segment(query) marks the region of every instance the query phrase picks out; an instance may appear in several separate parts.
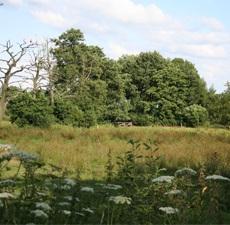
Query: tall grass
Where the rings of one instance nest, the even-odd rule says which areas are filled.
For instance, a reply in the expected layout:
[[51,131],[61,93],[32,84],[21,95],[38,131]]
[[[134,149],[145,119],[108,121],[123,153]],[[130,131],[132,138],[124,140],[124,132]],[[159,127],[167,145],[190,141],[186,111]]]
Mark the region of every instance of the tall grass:
[[100,179],[105,176],[104,169],[107,159],[109,148],[114,161],[117,156],[121,155],[128,146],[127,142],[131,139],[139,140],[146,142],[149,140],[153,141],[159,148],[158,154],[162,156],[161,163],[169,168],[176,168],[184,166],[190,166],[194,168],[210,164],[216,164],[216,170],[225,175],[230,175],[230,132],[222,129],[195,128],[197,129],[170,127],[134,127],[124,128],[120,127],[116,128],[111,126],[96,127],[88,129],[67,127],[68,126],[54,126],[48,129],[32,128],[18,128],[7,123],[0,124],[0,141],[3,143],[15,144],[18,148],[29,152],[38,153],[47,163],[51,163],[61,167],[61,168],[79,172],[84,179]]

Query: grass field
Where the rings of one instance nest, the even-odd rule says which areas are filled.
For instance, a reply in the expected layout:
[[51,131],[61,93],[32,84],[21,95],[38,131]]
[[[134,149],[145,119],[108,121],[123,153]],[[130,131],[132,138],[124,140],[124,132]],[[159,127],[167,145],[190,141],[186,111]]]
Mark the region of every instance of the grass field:
[[221,129],[201,128],[159,127],[130,127],[128,128],[107,126],[97,127],[87,129],[75,128],[63,126],[54,126],[48,129],[30,128],[18,128],[8,123],[2,123],[0,126],[0,143],[14,144],[23,151],[38,153],[46,162],[51,163],[68,170],[80,172],[83,179],[100,179],[104,177],[105,173],[105,165],[108,159],[107,155],[110,148],[114,162],[117,157],[130,147],[128,143],[129,139],[139,140],[143,142],[149,142],[149,139],[156,144],[159,148],[158,154],[162,156],[161,160],[162,165],[172,169],[185,166],[196,168],[204,165],[214,167],[224,175],[230,176],[230,131]]

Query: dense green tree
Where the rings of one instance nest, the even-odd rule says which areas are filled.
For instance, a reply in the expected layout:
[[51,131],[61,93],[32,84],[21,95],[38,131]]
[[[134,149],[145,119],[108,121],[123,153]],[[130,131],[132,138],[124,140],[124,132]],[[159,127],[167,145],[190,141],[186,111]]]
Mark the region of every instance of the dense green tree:
[[186,126],[193,127],[195,127],[203,125],[207,122],[208,118],[208,114],[207,109],[199,105],[194,104],[194,105],[189,106],[185,108],[184,117],[184,121]]
[[125,78],[121,73],[121,68],[117,62],[116,61],[107,59],[104,65],[104,69],[103,74],[101,78],[102,79],[106,82],[107,86],[107,90],[106,105],[105,121],[110,122],[121,121],[125,121],[130,120],[129,114],[129,110],[130,106],[129,102],[126,98],[125,93],[127,82]]
[[11,122],[16,124],[20,127],[29,126],[46,127],[50,126],[53,120],[52,108],[49,105],[48,99],[43,93],[37,94],[36,98],[32,93],[23,92],[23,93],[18,94],[18,96],[10,100],[7,107]]

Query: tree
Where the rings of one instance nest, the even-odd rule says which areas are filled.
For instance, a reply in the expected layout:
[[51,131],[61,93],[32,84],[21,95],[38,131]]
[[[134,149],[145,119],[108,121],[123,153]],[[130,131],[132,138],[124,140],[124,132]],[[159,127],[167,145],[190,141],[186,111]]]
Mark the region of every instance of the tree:
[[20,127],[29,126],[44,127],[48,127],[50,126],[53,119],[52,110],[52,108],[50,107],[46,97],[42,92],[38,93],[37,93],[36,97],[31,93],[30,93],[25,92],[20,94],[16,97],[10,100],[8,106],[7,106],[10,117],[11,122],[14,123]]
[[63,91],[67,94],[70,95],[76,91],[80,85],[84,85],[84,82],[90,79],[94,80],[99,78],[102,73],[103,67],[104,54],[100,48],[96,46],[87,46],[84,42],[84,38],[83,34],[80,30],[70,29],[65,32],[56,39],[53,39],[55,46],[53,53],[56,60],[56,75],[55,84],[56,88]]
[[[100,121],[103,121],[105,110],[107,85],[105,81],[101,80],[101,77],[103,73],[105,59],[105,55],[99,47],[95,46],[89,46],[84,43],[84,36],[80,30],[70,29],[65,32],[56,39],[53,40],[55,46],[52,51],[56,61],[55,72],[54,76],[55,78],[54,86],[58,93],[61,93],[60,97],[72,101],[84,114],[84,119],[86,126],[93,125]],[[87,121],[86,118],[92,118]],[[85,124],[83,122],[79,124]]]
[[204,125],[206,121],[207,123],[208,118],[208,114],[207,109],[199,105],[194,104],[194,105],[189,106],[185,108],[184,117],[184,121],[186,126],[193,127]]
[[1,45],[1,46],[3,50],[1,53],[0,60],[0,70],[1,78],[0,76],[1,88],[0,111],[0,121],[2,120],[4,115],[5,115],[7,100],[7,94],[9,87],[9,85],[15,82],[17,82],[16,80],[12,81],[11,82],[12,78],[21,78],[20,74],[19,76],[18,74],[23,71],[26,67],[25,65],[20,65],[21,60],[26,53],[27,53],[28,49],[32,48],[35,45],[31,42],[27,43],[25,41],[17,46],[19,50],[14,50],[14,45],[9,41],[7,41],[5,45]]

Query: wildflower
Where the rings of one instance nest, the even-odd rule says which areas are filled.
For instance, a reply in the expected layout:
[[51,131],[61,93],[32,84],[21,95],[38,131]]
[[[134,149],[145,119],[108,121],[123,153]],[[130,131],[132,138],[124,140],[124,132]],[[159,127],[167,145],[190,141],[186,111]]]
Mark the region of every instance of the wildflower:
[[166,172],[168,170],[166,168],[162,168],[157,171],[159,172]]
[[62,210],[63,214],[67,215],[68,217],[71,213],[71,211],[67,210]]
[[6,160],[6,161],[10,161],[12,159],[13,155],[13,154],[9,152],[9,153],[2,154],[0,157],[0,162],[2,162]]
[[198,173],[196,171],[190,168],[184,168],[180,169],[175,172],[175,176],[177,177],[182,176],[194,176]]
[[4,180],[0,181],[0,187],[7,187],[5,186],[9,187],[7,186],[13,186],[17,183],[15,181],[8,179],[6,180]]
[[162,182],[171,183],[174,178],[174,176],[161,176],[159,177],[158,177],[152,180],[153,184],[154,183]]
[[67,201],[72,201],[73,197],[72,199],[72,196],[64,196],[64,198],[63,199]]
[[172,190],[170,191],[165,193],[165,195],[177,195],[182,194],[182,191],[180,190]]
[[76,215],[85,216],[85,214],[78,212],[75,213]]
[[46,211],[50,211],[51,209],[51,207],[49,206],[50,205],[44,202],[37,202],[36,204],[36,208],[39,209]]
[[66,185],[58,186],[56,184],[57,189],[63,190],[66,191],[70,190],[72,187],[70,185]]
[[180,211],[176,208],[168,207],[161,207],[158,209],[166,213],[167,214],[174,214],[179,212]]
[[68,202],[61,202],[57,204],[61,207],[69,207],[70,205],[70,203]]
[[9,150],[15,147],[13,146],[15,145],[8,144],[0,144],[0,149]]
[[37,195],[42,196],[42,197],[47,196],[47,194],[42,192],[37,192],[36,191]]
[[89,192],[94,193],[94,189],[90,187],[83,187],[82,186],[81,191],[85,192]]
[[105,189],[115,190],[122,189],[122,186],[120,185],[112,184],[109,184],[101,186]]
[[5,192],[1,193],[0,194],[0,199],[5,199],[14,198],[14,197],[11,193]]
[[82,211],[92,213],[90,214],[94,214],[94,211],[92,209],[88,208],[83,208]]
[[48,219],[48,215],[43,211],[39,209],[38,209],[31,211],[32,215],[33,213],[35,217],[41,218]]
[[212,175],[208,176],[204,179],[207,180],[215,180],[226,181],[230,181],[230,179],[226,177],[219,175]]
[[19,150],[15,151],[15,150],[10,152],[14,155],[12,156],[15,157],[21,160],[22,161],[37,161],[39,158],[37,155],[28,153],[21,151],[17,151]]
[[76,182],[74,180],[70,179],[64,179],[64,183],[67,185],[71,186],[75,186],[76,184]]
[[130,205],[131,203],[131,198],[130,197],[120,196],[111,196],[109,199],[109,201],[113,201],[115,204],[126,204]]

